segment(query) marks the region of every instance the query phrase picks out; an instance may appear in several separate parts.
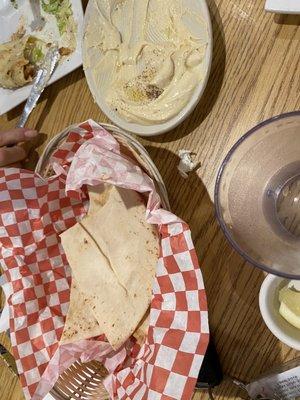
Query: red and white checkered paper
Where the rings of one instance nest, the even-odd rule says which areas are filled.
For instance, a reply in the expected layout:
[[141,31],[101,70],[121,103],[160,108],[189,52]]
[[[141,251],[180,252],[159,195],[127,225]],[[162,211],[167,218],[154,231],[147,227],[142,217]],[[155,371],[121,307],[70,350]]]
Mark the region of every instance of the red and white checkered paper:
[[[67,139],[53,155],[51,162],[56,173],[54,177],[45,179],[33,172],[13,168],[0,170],[0,261],[5,273],[3,277],[9,315],[9,326],[13,350],[25,396],[29,399],[40,400],[54,385],[59,375],[76,360],[88,361],[94,359],[102,361],[110,373],[104,383],[112,399],[153,400],[181,399],[186,400],[191,398],[206,349],[209,335],[206,297],[201,273],[188,226],[173,214],[160,208],[160,202],[152,181],[143,171],[128,158],[120,154],[120,148],[114,137],[97,124],[90,120],[71,129]],[[144,345],[140,348],[131,338],[118,351],[114,351],[103,336],[59,347],[59,340],[62,333],[69,302],[71,273],[58,235],[85,215],[88,208],[88,200],[85,193],[85,184],[96,184],[106,182],[148,194],[147,221],[158,225],[161,237],[161,250],[153,287],[148,336]]]

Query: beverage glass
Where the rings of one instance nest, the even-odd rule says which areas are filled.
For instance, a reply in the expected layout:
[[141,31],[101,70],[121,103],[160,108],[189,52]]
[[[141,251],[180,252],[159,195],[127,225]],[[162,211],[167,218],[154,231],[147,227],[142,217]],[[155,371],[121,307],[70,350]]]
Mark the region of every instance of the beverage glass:
[[234,248],[249,262],[265,271],[290,279],[300,279],[300,110],[275,117],[261,123],[249,131],[234,145],[225,158],[218,172],[215,190],[215,200],[216,214],[221,227],[225,235]]

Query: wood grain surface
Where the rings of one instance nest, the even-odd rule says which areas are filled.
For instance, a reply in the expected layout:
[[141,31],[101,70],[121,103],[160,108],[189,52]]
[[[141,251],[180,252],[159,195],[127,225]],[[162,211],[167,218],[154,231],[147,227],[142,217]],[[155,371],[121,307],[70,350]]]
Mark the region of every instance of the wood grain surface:
[[[164,135],[148,139],[141,139],[162,174],[168,190],[173,211],[190,224],[204,276],[208,296],[210,324],[224,371],[226,375],[247,381],[276,365],[300,355],[277,340],[267,329],[260,315],[258,304],[258,293],[264,277],[263,273],[247,264],[232,249],[225,239],[215,219],[212,197],[217,169],[226,153],[238,138],[250,128],[266,118],[285,112],[300,109],[300,16],[280,16],[264,12],[264,0],[208,0],[212,19],[214,38],[214,52],[211,74],[205,93],[193,114],[176,129]],[[46,89],[41,100],[29,120],[28,126],[35,127],[49,139],[70,124],[92,118],[98,121],[108,121],[93,101],[81,68]],[[178,150],[184,148],[196,152],[196,160],[201,162],[201,168],[185,180],[177,173]],[[10,381],[0,365],[0,400],[16,400],[20,398],[20,388],[14,380]],[[222,385],[214,391],[216,399],[236,399],[245,397],[226,379]],[[0,118],[0,128],[4,130],[14,126],[22,110],[20,106]],[[197,394],[195,400],[208,399],[208,393]],[[42,152],[43,144],[38,150]]]

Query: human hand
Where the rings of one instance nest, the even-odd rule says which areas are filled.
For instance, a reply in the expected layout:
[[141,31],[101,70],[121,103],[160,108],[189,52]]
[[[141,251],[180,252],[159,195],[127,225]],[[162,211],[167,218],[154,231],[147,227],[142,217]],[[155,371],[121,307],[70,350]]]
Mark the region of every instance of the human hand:
[[0,132],[0,167],[8,166],[14,164],[23,160],[26,158],[26,150],[18,144],[22,142],[27,142],[34,138],[38,135],[37,131],[26,128],[16,128],[6,131]]

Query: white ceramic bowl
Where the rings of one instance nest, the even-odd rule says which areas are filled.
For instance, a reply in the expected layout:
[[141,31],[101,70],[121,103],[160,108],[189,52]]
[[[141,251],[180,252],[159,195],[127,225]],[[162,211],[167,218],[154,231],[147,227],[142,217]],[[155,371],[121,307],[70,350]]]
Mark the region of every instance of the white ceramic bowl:
[[276,13],[287,14],[300,14],[300,4],[299,0],[266,0],[265,9],[270,12]]
[[[177,115],[166,122],[160,124],[150,125],[144,125],[135,123],[131,123],[120,117],[121,116],[107,104],[105,99],[96,87],[93,76],[91,72],[90,67],[85,65],[85,55],[87,51],[85,47],[85,40],[83,40],[83,58],[84,70],[88,85],[95,101],[107,117],[116,125],[128,132],[143,136],[155,136],[169,131],[177,126],[187,118],[195,108],[201,97],[205,89],[209,77],[211,66],[212,57],[213,39],[210,15],[206,0],[186,0],[186,3],[200,10],[200,14],[207,26],[207,36],[208,42],[203,67],[204,74],[198,85],[195,89],[188,103]],[[89,1],[85,14],[84,33],[86,31],[87,26],[93,12],[93,2]]]
[[288,280],[269,274],[265,279],[260,289],[259,300],[260,312],[269,330],[282,342],[292,348],[300,351],[300,330],[294,327],[285,320],[279,313],[280,302],[278,298],[280,289],[287,285]]

